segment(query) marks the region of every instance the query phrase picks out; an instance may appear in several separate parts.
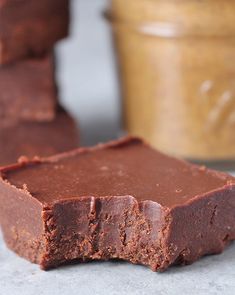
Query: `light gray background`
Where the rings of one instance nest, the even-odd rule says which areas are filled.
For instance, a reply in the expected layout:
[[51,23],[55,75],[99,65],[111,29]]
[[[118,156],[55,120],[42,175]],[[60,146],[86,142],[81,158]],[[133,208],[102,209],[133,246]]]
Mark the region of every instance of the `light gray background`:
[[[169,295],[173,294],[210,295],[218,294],[235,295],[235,245],[230,246],[222,255],[207,257],[190,266],[184,267],[175,267],[162,274],[153,273],[148,268],[141,266],[135,266],[122,262],[97,262],[63,267],[47,272],[41,271],[38,266],[25,261],[6,249],[0,236],[0,295],[29,295],[33,294],[50,295],[84,295],[105,294],[109,295],[120,294],[128,294]],[[82,143],[87,144],[92,144],[96,142],[116,137],[119,132],[120,116],[113,58],[107,25],[100,16],[105,4],[105,0],[73,0],[73,20],[72,35],[69,40],[59,45],[58,52],[60,63],[58,77],[62,88],[61,96],[65,105],[79,119],[82,132]]]
[[73,0],[72,11],[73,20],[70,39],[61,43],[58,47],[58,53],[60,62],[58,78],[61,86],[61,97],[64,103],[67,107],[76,117],[79,121],[82,132],[82,144],[91,144],[116,137],[119,131],[120,123],[120,105],[118,97],[118,88],[116,76],[114,56],[112,48],[111,35],[108,22],[102,16],[108,4],[108,0]]

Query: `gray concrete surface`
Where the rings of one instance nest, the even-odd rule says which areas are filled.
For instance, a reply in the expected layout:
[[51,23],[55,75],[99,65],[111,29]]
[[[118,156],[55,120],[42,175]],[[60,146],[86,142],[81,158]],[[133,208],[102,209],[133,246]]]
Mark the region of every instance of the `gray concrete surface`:
[[174,267],[163,273],[155,273],[143,266],[137,266],[129,264],[125,262],[93,262],[85,264],[80,264],[62,267],[58,269],[47,272],[41,271],[37,265],[34,265],[20,258],[8,250],[0,237],[0,294],[5,295],[99,295],[189,295],[219,295],[223,294],[228,295],[235,295],[235,243],[231,246],[221,255],[206,257],[200,260],[191,266],[181,267]]

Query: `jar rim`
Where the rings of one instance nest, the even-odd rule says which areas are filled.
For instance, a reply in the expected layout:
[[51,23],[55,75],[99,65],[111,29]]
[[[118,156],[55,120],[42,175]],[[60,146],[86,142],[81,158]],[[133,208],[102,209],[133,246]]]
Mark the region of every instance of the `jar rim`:
[[188,36],[197,37],[195,36],[201,37],[205,36],[212,37],[226,37],[235,38],[235,27],[231,27],[226,30],[223,28],[219,29],[213,25],[205,28],[203,25],[199,26],[194,26],[189,24],[187,25],[174,22],[160,21],[145,21],[147,22],[142,21],[136,22],[138,21],[129,21],[116,16],[112,13],[110,9],[106,9],[103,13],[104,18],[114,27],[121,26],[135,31],[141,34],[158,37],[172,38],[177,37],[184,37]]

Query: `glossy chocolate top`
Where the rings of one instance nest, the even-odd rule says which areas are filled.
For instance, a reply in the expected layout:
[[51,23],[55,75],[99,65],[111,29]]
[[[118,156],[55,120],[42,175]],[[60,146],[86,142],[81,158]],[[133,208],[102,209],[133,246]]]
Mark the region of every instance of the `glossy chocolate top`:
[[228,175],[213,171],[178,160],[167,156],[153,149],[145,144],[141,140],[134,138],[127,138],[117,141],[102,145],[92,148],[80,149],[60,155],[52,157],[36,162],[25,162],[10,168],[4,168],[1,170],[4,178],[11,184],[19,188],[27,188],[31,195],[44,204],[50,204],[60,200],[88,196],[100,197],[101,196],[125,196],[129,195],[135,197],[138,201],[151,200],[159,203],[163,206],[172,207],[187,203],[193,198],[205,194],[214,190],[219,190],[225,187],[230,188],[232,182],[235,184],[235,179]]

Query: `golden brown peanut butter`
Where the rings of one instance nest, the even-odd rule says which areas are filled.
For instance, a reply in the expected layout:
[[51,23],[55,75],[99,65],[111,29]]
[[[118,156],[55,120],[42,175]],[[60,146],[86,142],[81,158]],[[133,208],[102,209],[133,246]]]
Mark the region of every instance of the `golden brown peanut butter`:
[[218,160],[235,159],[235,1],[217,0],[198,1],[194,0],[127,0],[113,0],[109,11],[117,49],[122,86],[126,128],[132,134],[144,137],[159,149],[175,155],[198,160]]

